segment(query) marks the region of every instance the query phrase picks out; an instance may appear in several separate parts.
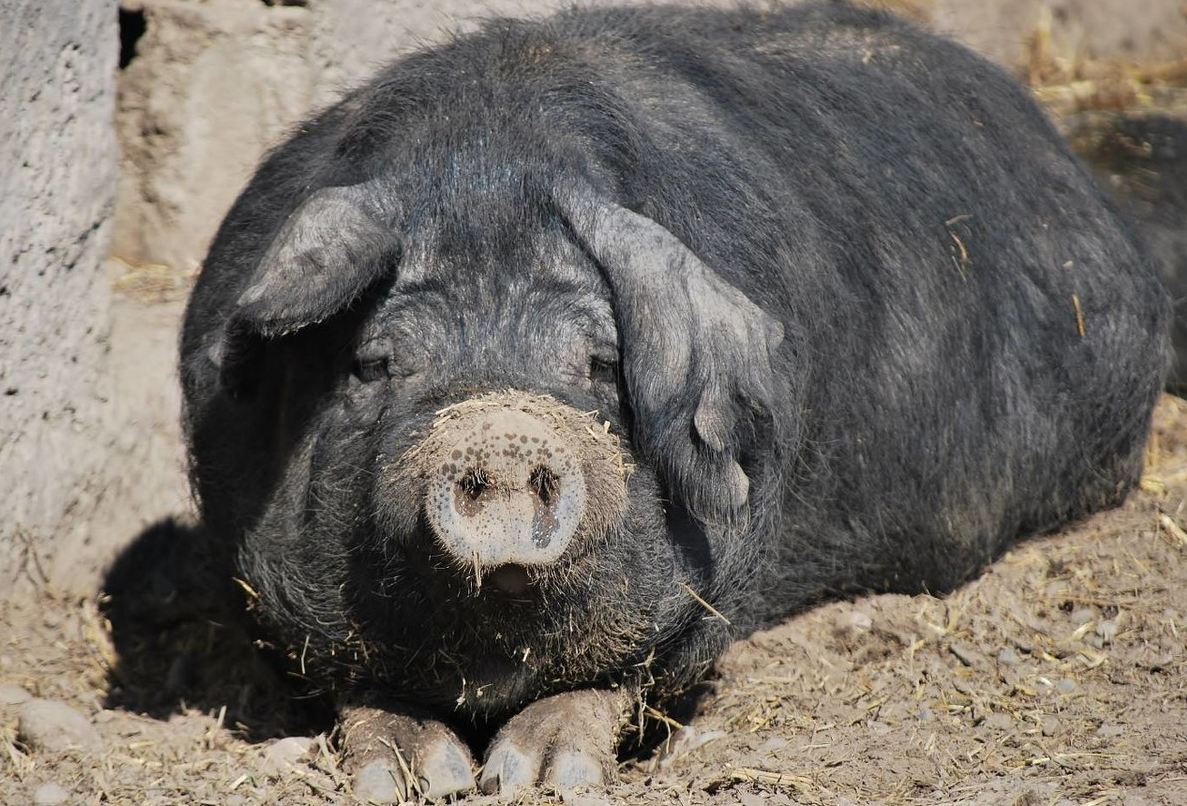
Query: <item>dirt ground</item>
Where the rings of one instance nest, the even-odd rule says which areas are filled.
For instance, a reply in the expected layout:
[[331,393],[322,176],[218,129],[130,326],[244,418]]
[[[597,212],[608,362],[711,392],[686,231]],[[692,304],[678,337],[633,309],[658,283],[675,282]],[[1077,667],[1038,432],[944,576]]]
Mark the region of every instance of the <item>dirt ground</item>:
[[[653,804],[990,804],[1008,806],[1185,806],[1187,787],[1187,402],[1168,396],[1159,404],[1146,477],[1126,505],[1058,534],[1024,543],[949,597],[872,596],[823,606],[737,644],[722,661],[689,726],[670,721],[668,737],[654,754],[622,762],[619,783],[602,791],[532,794],[520,802]],[[225,574],[204,564],[197,532],[185,520],[160,524],[140,536],[112,571],[102,596],[65,597],[43,587],[35,597],[0,603],[0,804],[335,804],[351,802],[347,780],[337,767],[331,721],[322,703],[297,700],[229,611]],[[1084,116],[1153,107],[1182,111],[1187,67],[1155,76],[1122,67],[1079,64],[1044,51],[1038,39],[1029,79],[1064,125],[1081,132]],[[186,283],[171,275],[129,273],[116,284],[148,338],[174,338],[154,311],[176,311]],[[38,729],[29,715],[31,698],[69,706]]]
[[[739,643],[728,653],[691,726],[675,729],[656,755],[623,763],[620,783],[607,790],[562,794],[565,803],[586,806],[606,804],[946,804],[1182,806],[1187,793],[1187,402],[1168,396],[1160,404],[1144,487],[1120,509],[1099,515],[1063,533],[1023,544],[951,597],[874,596],[821,607]],[[316,706],[284,699],[284,685],[252,652],[247,638],[228,619],[185,541],[186,527],[173,524],[148,535],[138,546],[151,571],[112,583],[121,592],[102,599],[69,600],[44,591],[38,599],[8,603],[0,615],[0,802],[8,804],[314,804],[351,802],[334,757],[329,722]],[[98,729],[90,750],[58,750],[17,739],[19,690],[71,705]],[[290,762],[282,734],[311,737],[308,754]],[[522,802],[554,800],[544,792]]]

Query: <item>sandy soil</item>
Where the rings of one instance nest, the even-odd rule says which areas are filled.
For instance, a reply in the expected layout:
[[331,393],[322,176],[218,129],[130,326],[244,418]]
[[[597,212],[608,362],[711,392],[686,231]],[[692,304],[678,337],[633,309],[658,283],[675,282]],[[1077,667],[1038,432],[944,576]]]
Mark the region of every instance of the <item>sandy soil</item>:
[[[622,764],[621,783],[605,791],[563,795],[566,803],[803,804],[1187,804],[1187,402],[1169,396],[1161,402],[1144,489],[1123,506],[1055,536],[1030,542],[1009,553],[976,580],[949,597],[876,596],[824,606],[737,644],[725,658],[691,725],[673,732],[656,754]],[[138,547],[151,570],[132,579],[114,579],[120,593],[99,599],[67,600],[49,593],[0,608],[0,701],[19,699],[12,687],[77,708],[98,730],[91,750],[57,750],[17,736],[21,703],[0,704],[0,803],[166,804],[347,803],[347,785],[336,765],[330,723],[315,705],[285,699],[284,686],[229,618],[185,543],[187,529],[174,525],[149,534]],[[291,762],[281,735],[313,737],[307,754]]]

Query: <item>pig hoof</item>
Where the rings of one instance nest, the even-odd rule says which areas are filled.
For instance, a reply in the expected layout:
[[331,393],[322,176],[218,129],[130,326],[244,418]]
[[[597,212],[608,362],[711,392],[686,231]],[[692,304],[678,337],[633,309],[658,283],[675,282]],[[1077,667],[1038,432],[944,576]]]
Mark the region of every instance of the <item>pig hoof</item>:
[[353,777],[353,794],[360,803],[377,804],[386,804],[397,803],[405,799],[406,787],[402,772],[385,760],[376,760],[365,764]]
[[565,693],[531,704],[507,723],[492,742],[478,783],[484,793],[509,793],[526,786],[545,785],[560,789],[601,785],[613,777],[616,766],[615,750],[617,737],[626,715],[626,700],[620,692],[591,690]]
[[[600,785],[606,782],[606,768],[614,763],[613,753],[604,753],[584,748],[571,748],[559,750],[538,745],[529,749],[520,748],[510,741],[502,741],[490,751],[480,779],[480,787],[483,792],[489,794],[498,792],[512,794],[524,787],[540,784],[560,789]],[[556,739],[563,745],[568,739]]]
[[356,707],[343,710],[344,737],[343,741],[345,766],[353,773],[353,789],[356,800],[366,803],[396,803],[415,796],[433,799],[469,792],[475,788],[472,759],[464,744],[444,725],[433,720],[423,720],[370,707]]

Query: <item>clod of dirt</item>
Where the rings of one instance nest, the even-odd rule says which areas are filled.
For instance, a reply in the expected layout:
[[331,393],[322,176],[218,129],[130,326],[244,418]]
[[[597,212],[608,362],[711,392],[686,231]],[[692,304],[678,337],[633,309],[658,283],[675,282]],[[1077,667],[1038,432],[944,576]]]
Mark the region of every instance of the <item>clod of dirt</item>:
[[979,667],[984,665],[984,657],[979,653],[963,643],[953,642],[948,647],[949,651],[966,667]]
[[19,686],[8,684],[0,684],[0,706],[13,706],[22,704],[32,699],[32,695],[27,691]]
[[1016,651],[1008,646],[1000,650],[997,658],[999,663],[1009,666],[1013,666],[1018,664],[1022,661]]
[[69,750],[98,751],[103,750],[103,741],[98,731],[84,715],[62,702],[37,699],[32,699],[22,705],[19,714],[17,739],[31,750],[44,750],[54,752]]
[[265,752],[263,763],[263,769],[266,774],[279,777],[298,766],[302,760],[308,757],[315,745],[315,739],[307,737],[286,737],[272,744]]
[[872,628],[873,624],[871,616],[863,611],[855,610],[842,610],[838,615],[836,621],[836,626],[839,631],[851,631],[855,633],[860,633],[869,632]]
[[1008,714],[1002,713],[993,713],[988,716],[982,724],[987,729],[1004,733],[1014,730],[1015,724],[1014,720]]
[[58,806],[66,802],[70,797],[70,792],[58,784],[52,783],[47,783],[38,787],[33,794],[33,803],[37,806]]
[[1107,620],[1099,623],[1095,629],[1096,634],[1099,638],[1102,645],[1112,643],[1118,634],[1119,628],[1117,621],[1113,620]]
[[1064,678],[1056,681],[1055,688],[1062,694],[1071,695],[1077,692],[1079,687],[1075,680],[1068,678]]

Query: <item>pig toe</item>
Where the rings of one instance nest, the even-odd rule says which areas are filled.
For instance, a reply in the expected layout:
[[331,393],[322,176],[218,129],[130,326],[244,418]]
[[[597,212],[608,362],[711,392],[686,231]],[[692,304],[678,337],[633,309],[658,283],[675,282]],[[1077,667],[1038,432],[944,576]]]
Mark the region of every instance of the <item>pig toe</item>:
[[471,791],[475,786],[472,759],[464,744],[451,730],[439,722],[368,707],[343,708],[343,738],[344,764],[353,775],[352,781],[355,798],[364,803],[395,803],[414,796],[435,799]]
[[479,781],[479,786],[484,793],[491,794],[499,791],[510,792],[526,785],[531,785],[536,782],[541,760],[538,754],[530,750],[526,752],[511,742],[499,742],[491,750],[483,767]]
[[508,741],[503,741],[493,748],[486,761],[479,782],[480,790],[487,794],[499,793],[512,794],[524,787],[542,784],[562,789],[604,784],[606,779],[605,767],[615,762],[612,754],[580,749],[555,750],[547,757],[543,756],[539,748],[523,749]]
[[471,791],[475,788],[472,759],[468,751],[461,747],[456,737],[450,736],[448,741],[440,741],[422,750],[419,769],[415,769],[421,794],[425,797],[435,799]]
[[511,792],[523,786],[546,785],[561,789],[604,784],[612,776],[616,767],[616,748],[618,732],[625,720],[628,699],[620,692],[590,690],[561,694],[531,704],[507,723],[492,742],[479,781],[480,788],[486,793]]
[[397,766],[386,760],[374,760],[366,764],[354,774],[352,787],[355,798],[361,803],[374,804],[389,804],[401,802],[406,798],[407,790],[403,775]]
[[612,755],[608,758],[600,758],[588,751],[571,750],[555,754],[551,760],[545,775],[545,782],[558,788],[565,789],[581,786],[602,785],[605,781],[605,769],[607,761],[613,764],[616,760]]

